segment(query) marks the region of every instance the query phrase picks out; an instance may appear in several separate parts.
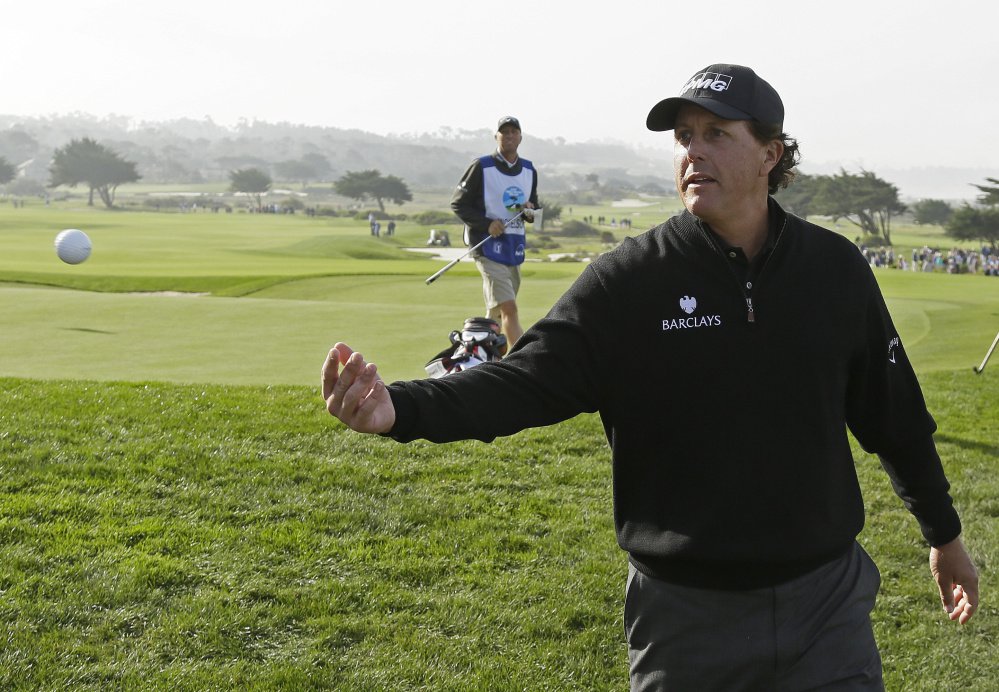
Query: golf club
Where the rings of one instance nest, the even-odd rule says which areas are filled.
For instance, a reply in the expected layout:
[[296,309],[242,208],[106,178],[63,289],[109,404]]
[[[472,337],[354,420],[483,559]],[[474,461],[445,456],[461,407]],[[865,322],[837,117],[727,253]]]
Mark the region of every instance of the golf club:
[[996,349],[997,344],[999,344],[999,332],[997,334],[980,366],[972,367],[976,374],[981,374],[994,350]]
[[[426,279],[425,283],[429,285],[442,275],[449,270],[463,259],[479,248],[492,237],[488,234],[484,239],[471,248],[463,254],[450,262],[441,269]],[[521,208],[519,212],[504,223],[505,228],[524,213],[525,209]]]

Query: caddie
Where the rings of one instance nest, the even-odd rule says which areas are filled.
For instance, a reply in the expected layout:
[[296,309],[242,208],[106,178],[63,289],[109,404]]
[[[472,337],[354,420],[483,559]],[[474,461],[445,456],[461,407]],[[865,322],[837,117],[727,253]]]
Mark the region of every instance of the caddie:
[[474,160],[463,175],[452,196],[451,208],[465,225],[467,245],[474,246],[489,236],[493,237],[474,253],[475,262],[483,280],[483,294],[488,317],[500,323],[502,332],[511,346],[523,334],[516,301],[521,281],[520,265],[524,262],[526,249],[526,233],[525,222],[533,219],[531,210],[538,207],[537,174],[532,162],[519,157],[517,152],[523,138],[519,120],[511,115],[499,119],[495,136],[497,148],[493,153]]

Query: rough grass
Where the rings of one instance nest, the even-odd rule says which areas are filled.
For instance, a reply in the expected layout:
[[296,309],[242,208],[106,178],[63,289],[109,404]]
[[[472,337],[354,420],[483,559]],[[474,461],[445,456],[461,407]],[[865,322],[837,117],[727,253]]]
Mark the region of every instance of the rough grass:
[[[494,689],[607,690],[627,688],[626,648],[621,624],[626,563],[612,536],[609,457],[597,417],[590,415],[488,444],[408,445],[350,433],[328,418],[314,388],[64,382],[0,379],[0,632],[0,687],[6,689],[107,688],[442,690]],[[998,608],[994,605],[999,485],[994,472],[999,405],[994,382],[969,370],[924,377],[927,396],[942,428],[938,440],[964,518],[967,541],[982,569],[984,604],[973,623],[962,629],[944,618],[928,574],[925,546],[874,459],[857,454],[870,516],[861,540],[882,568],[884,581],[875,619],[890,690],[995,689],[999,682],[995,653]]]
[[222,388],[4,380],[0,397],[0,503],[5,508],[0,528],[0,618],[6,638],[0,654],[0,687],[107,687],[413,689],[495,689],[518,679],[525,689],[590,689],[619,683],[623,665],[618,608],[623,564],[613,542],[608,505],[609,479],[598,427],[586,419],[494,445],[407,446],[346,433],[327,420],[316,392],[303,388]]

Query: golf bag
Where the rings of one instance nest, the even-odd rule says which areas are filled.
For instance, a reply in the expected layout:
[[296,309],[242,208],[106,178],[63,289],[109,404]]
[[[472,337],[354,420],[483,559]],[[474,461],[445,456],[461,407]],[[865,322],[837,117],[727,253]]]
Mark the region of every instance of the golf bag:
[[427,363],[425,368],[430,378],[438,378],[476,366],[482,363],[501,359],[506,347],[506,337],[499,333],[500,325],[494,320],[483,317],[466,318],[461,331],[455,330],[450,333],[449,337],[451,344]]

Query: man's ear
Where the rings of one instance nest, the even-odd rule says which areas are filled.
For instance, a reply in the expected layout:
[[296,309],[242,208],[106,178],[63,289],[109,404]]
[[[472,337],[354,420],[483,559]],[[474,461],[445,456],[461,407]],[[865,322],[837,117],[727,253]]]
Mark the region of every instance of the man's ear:
[[766,149],[763,164],[760,171],[761,177],[768,177],[771,170],[777,165],[784,153],[784,145],[782,141],[775,139],[769,142]]

